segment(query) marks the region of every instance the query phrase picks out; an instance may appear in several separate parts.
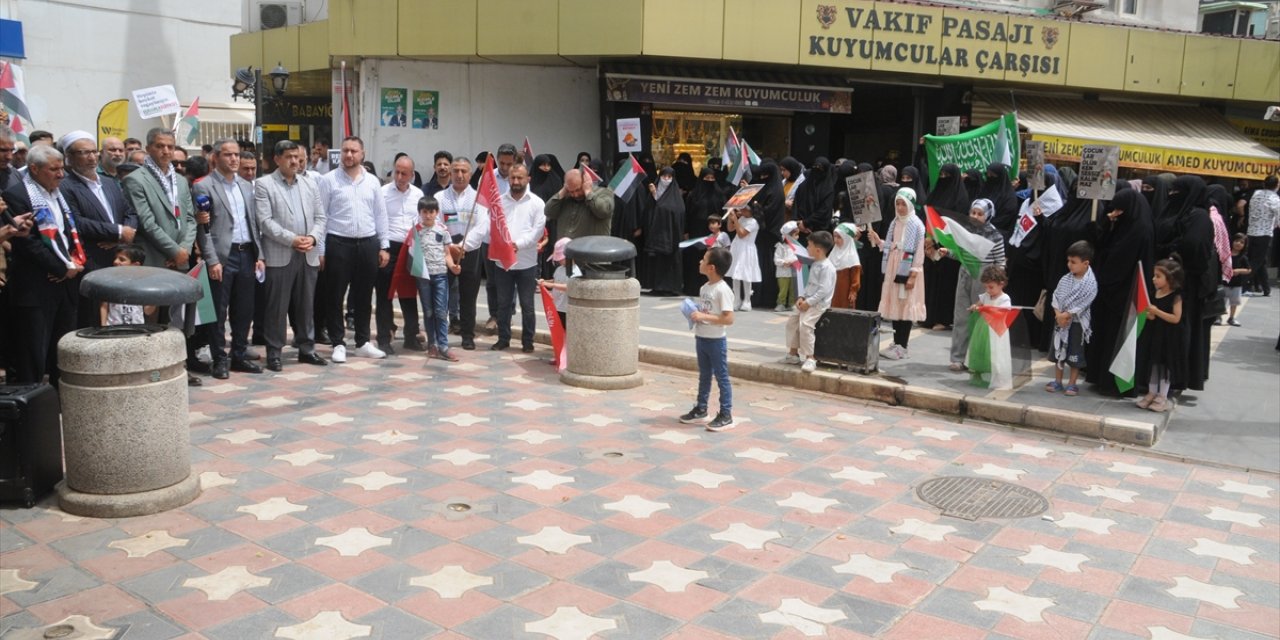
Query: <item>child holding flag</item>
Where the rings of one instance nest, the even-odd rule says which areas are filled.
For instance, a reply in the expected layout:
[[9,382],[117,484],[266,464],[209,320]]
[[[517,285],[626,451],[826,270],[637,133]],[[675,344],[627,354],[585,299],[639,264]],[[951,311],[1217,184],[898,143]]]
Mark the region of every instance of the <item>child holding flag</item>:
[[1012,390],[1012,354],[1008,329],[1018,312],[1012,309],[1011,298],[1003,291],[1009,280],[1002,266],[990,265],[983,270],[980,279],[984,292],[978,295],[977,302],[966,309],[972,314],[969,323],[958,322],[955,326],[958,332],[962,326],[973,336],[969,342],[965,364],[972,373],[971,382],[977,386],[985,386],[993,390]]
[[732,257],[732,264],[728,274],[723,274],[733,282],[733,292],[735,296],[735,309],[746,312],[751,311],[752,284],[762,280],[756,246],[756,238],[759,231],[759,223],[755,218],[762,210],[760,204],[753,202],[748,206],[732,211],[727,218],[727,229],[733,237],[730,249]]
[[836,270],[827,256],[834,246],[834,239],[829,231],[816,231],[808,237],[808,251],[813,260],[808,276],[805,290],[796,302],[797,311],[788,321],[785,329],[789,353],[781,362],[788,364],[802,363],[802,371],[810,373],[816,370],[817,363],[813,356],[815,340],[814,330],[819,319],[831,305],[836,283]]
[[[701,287],[699,308],[688,316],[694,324],[697,358],[699,369],[699,383],[695,407],[678,419],[685,424],[707,423],[708,431],[721,431],[733,428],[735,424],[732,415],[732,387],[728,372],[727,353],[727,327],[734,323],[733,294],[724,280],[724,274],[730,270],[733,259],[730,250],[714,246],[704,254],[699,270],[709,281]],[[708,404],[712,377],[715,377],[719,390],[719,411],[708,424]]]
[[891,321],[894,333],[893,344],[881,353],[881,357],[891,360],[900,360],[908,357],[908,345],[912,323],[923,321],[926,316],[923,265],[920,255],[924,248],[925,227],[916,214],[916,192],[911,188],[899,188],[895,196],[895,217],[889,224],[886,238],[880,238],[874,229],[870,230],[870,242],[882,249],[881,266],[884,276],[879,311],[883,319]]
[[456,363],[459,359],[451,351],[448,345],[448,330],[449,294],[448,273],[459,274],[461,270],[449,248],[451,238],[448,228],[439,221],[439,204],[435,198],[428,196],[418,201],[419,223],[411,231],[405,242],[410,257],[409,272],[415,279],[423,310],[424,328],[428,337],[428,355]]
[[1151,366],[1148,394],[1136,402],[1137,407],[1157,412],[1167,411],[1169,405],[1168,396],[1171,387],[1182,382],[1186,366],[1186,354],[1184,329],[1182,323],[1182,301],[1179,293],[1183,280],[1183,270],[1176,260],[1167,259],[1157,262],[1153,270],[1152,281],[1156,289],[1156,294],[1146,309],[1146,317],[1151,323],[1140,337],[1146,344],[1147,359]]
[[794,247],[799,240],[798,225],[795,221],[789,221],[781,226],[782,239],[775,244],[773,262],[776,268],[775,275],[778,285],[778,293],[775,310],[777,312],[791,311],[795,301],[796,292],[793,288],[794,274],[794,264],[798,259]]
[[968,319],[984,289],[986,268],[993,266],[1003,267],[1005,263],[1005,251],[1003,235],[990,223],[996,211],[992,200],[979,198],[972,202],[969,214],[970,228],[966,229],[960,223],[937,216],[930,212],[930,229],[939,246],[937,253],[942,257],[949,257],[961,262],[955,297],[950,353],[950,371],[963,371],[971,337]]

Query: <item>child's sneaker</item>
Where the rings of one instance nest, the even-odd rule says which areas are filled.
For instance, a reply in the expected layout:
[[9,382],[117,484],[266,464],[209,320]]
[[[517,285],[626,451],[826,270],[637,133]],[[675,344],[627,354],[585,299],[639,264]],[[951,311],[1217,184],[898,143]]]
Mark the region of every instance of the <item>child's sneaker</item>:
[[779,363],[786,365],[793,365],[800,364],[804,361],[797,355],[789,354],[779,360]]
[[712,421],[706,427],[707,431],[717,432],[731,429],[736,426],[731,414],[723,411],[718,413]]
[[811,373],[815,371],[817,367],[817,363],[815,359],[810,358],[803,361],[801,368],[801,370],[806,373]]
[[952,362],[949,366],[949,370],[953,372],[963,372],[966,368],[964,364],[960,362]]
[[743,312],[748,312],[752,311],[752,307],[750,302],[743,302],[739,310]]
[[1229,319],[1228,318],[1227,324],[1234,327],[1241,327],[1242,325],[1240,322],[1233,318]]
[[785,312],[787,309],[786,305],[785,305],[780,304],[775,307],[775,312]]
[[679,417],[679,422],[686,424],[699,424],[706,423],[709,419],[707,410],[704,408],[700,408],[695,406],[687,413]]
[[889,360],[899,360],[907,358],[907,349],[897,344],[893,344],[888,348],[880,353],[880,356]]
[[1149,409],[1154,412],[1161,413],[1169,410],[1170,404],[1167,398],[1163,396],[1157,396],[1154,401],[1150,404]]

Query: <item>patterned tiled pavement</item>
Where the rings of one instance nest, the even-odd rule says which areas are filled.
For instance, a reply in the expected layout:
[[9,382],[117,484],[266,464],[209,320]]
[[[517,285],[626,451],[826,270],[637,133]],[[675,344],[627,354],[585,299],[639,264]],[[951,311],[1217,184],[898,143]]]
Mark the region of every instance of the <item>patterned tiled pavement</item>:
[[[287,363],[284,375],[238,376],[191,391],[193,461],[205,492],[187,507],[147,517],[103,521],[67,516],[49,499],[34,509],[0,509],[0,636],[18,638],[73,615],[94,638],[162,639],[529,638],[927,638],[1254,639],[1280,636],[1280,492],[1273,476],[1202,467],[984,425],[958,424],[927,414],[750,384],[735,385],[737,429],[718,434],[679,424],[673,417],[690,406],[694,382],[687,374],[647,369],[644,388],[604,393],[562,386],[541,358],[477,350],[453,366],[411,355],[318,368]],[[942,516],[915,496],[914,486],[940,474],[1005,479],[1044,493],[1051,506],[1042,518],[972,521]]]

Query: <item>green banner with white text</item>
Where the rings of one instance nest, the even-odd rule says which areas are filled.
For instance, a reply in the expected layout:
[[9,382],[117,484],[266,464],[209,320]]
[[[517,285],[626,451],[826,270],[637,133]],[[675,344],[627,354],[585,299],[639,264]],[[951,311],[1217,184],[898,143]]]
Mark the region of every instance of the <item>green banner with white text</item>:
[[957,164],[962,172],[972,169],[984,172],[989,164],[997,162],[1005,164],[1011,168],[1011,175],[1016,175],[1019,164],[1019,140],[1016,113],[1007,113],[996,120],[970,131],[950,136],[925,135],[925,144],[929,168],[929,184],[931,189],[936,185],[940,167],[946,164]]

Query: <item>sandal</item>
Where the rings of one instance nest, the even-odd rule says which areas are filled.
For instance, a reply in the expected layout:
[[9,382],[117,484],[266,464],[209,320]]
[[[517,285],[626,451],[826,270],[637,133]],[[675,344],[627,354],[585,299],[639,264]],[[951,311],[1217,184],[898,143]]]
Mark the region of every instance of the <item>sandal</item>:
[[1060,392],[1064,390],[1062,384],[1056,381],[1053,381],[1046,384],[1044,388],[1046,392],[1052,393],[1056,392]]
[[1077,385],[1070,385],[1065,388],[1064,395],[1073,397],[1078,395],[1079,389]]

